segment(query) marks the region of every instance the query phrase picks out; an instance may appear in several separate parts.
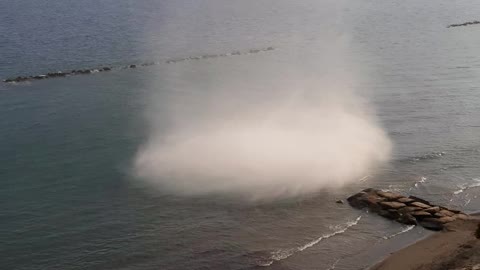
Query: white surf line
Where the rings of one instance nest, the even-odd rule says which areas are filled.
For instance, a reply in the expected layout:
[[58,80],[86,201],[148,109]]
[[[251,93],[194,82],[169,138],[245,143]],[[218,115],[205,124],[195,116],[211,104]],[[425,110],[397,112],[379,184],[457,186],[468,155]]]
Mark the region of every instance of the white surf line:
[[365,176],[358,180],[361,182],[365,182],[370,176],[371,175],[367,175]]
[[428,179],[427,178],[422,176],[420,181],[416,182],[414,186],[417,187],[418,187],[418,184],[421,183],[426,183],[424,182]]
[[419,184],[425,183],[427,179],[427,177],[421,176],[420,180],[415,182],[414,185],[409,188],[409,192],[413,190],[414,188],[418,188]]
[[323,240],[345,232],[351,227],[357,225],[360,220],[362,216],[358,216],[355,220],[347,222],[346,224],[347,225],[342,228],[338,230],[328,234],[323,235],[316,239],[301,246],[295,248],[279,250],[274,252],[272,252],[271,261],[271,262],[266,263],[262,266],[267,266],[272,265],[273,261],[277,261],[285,259],[289,257],[298,252],[304,251],[304,250],[314,246]]
[[450,202],[452,202],[457,194],[458,196],[459,194],[472,188],[479,187],[480,187],[480,178],[473,178],[474,183],[471,183],[470,185],[467,183],[460,185],[458,190],[454,191],[450,200]]
[[402,230],[389,236],[383,236],[382,238],[386,240],[390,239],[399,235],[407,232],[411,230],[416,226],[414,225],[408,225],[410,226],[405,226]]
[[336,266],[340,260],[341,259],[337,259],[330,267],[325,270],[331,270],[335,269]]
[[297,251],[302,251],[315,245],[319,243],[321,240],[326,239],[327,239],[336,235],[339,234],[346,232],[348,228],[358,224],[358,222],[361,218],[361,216],[359,216],[355,221],[351,221],[346,223],[348,225],[344,227],[344,228],[334,232],[320,237],[302,246],[297,248],[299,250]]

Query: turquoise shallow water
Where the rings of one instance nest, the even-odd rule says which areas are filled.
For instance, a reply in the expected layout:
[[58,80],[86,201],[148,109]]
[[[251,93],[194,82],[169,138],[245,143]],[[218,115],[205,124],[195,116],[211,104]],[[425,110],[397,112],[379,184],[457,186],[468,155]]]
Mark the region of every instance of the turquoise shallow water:
[[[274,52],[186,62],[179,65],[166,65],[13,85],[0,84],[0,266],[7,269],[250,269],[265,265],[274,269],[356,269],[367,266],[387,253],[395,243],[404,244],[425,235],[423,230],[416,228],[394,237],[388,238],[408,228],[334,202],[365,186],[372,186],[410,193],[467,211],[478,211],[480,172],[477,161],[480,156],[479,26],[446,29],[447,25],[476,19],[479,7],[473,0],[448,3],[405,1],[359,3],[345,0],[340,4],[312,1],[245,1],[226,4],[221,1],[82,1],[20,1],[0,4],[3,15],[0,19],[0,77],[44,73],[50,71],[211,54],[274,46]],[[253,86],[238,97],[253,102],[268,99],[270,80],[285,80],[279,74],[297,78],[303,73],[324,74],[336,61],[324,62],[321,50],[329,41],[324,39],[326,31],[348,37],[349,59],[363,71],[356,87],[360,94],[371,101],[371,105],[395,145],[392,162],[357,185],[332,192],[324,191],[309,197],[257,204],[249,204],[222,196],[180,197],[152,189],[131,175],[131,166],[136,152],[145,140],[150,128],[147,110],[152,95],[166,98],[156,104],[160,109],[171,106],[168,102],[175,100],[179,110],[191,110],[184,101],[200,101],[209,91],[247,80]],[[173,124],[161,118],[164,129]]]

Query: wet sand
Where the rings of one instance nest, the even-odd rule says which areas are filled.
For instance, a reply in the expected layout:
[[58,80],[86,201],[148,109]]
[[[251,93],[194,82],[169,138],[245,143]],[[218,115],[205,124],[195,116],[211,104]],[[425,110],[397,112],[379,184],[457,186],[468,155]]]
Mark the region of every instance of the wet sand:
[[480,269],[480,239],[477,239],[474,234],[480,221],[478,217],[468,220],[459,220],[449,223],[445,230],[434,234],[407,247],[393,253],[383,261],[370,268],[370,270],[410,270],[408,269],[429,270],[462,269],[469,270]]

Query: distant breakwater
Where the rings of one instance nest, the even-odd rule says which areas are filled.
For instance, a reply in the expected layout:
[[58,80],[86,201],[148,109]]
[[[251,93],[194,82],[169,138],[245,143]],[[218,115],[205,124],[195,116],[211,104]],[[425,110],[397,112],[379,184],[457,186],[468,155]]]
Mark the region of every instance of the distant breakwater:
[[480,24],[480,21],[469,21],[471,22],[467,22],[459,24],[452,24],[446,27],[449,28],[455,27],[466,26],[471,25]]
[[173,64],[181,62],[190,61],[195,61],[215,58],[253,54],[275,50],[275,47],[265,47],[267,48],[251,49],[244,51],[234,51],[229,53],[215,54],[207,54],[198,56],[194,56],[178,58],[173,58],[161,61],[155,61],[133,64],[122,66],[103,66],[95,68],[73,70],[69,71],[61,71],[45,73],[45,74],[26,76],[19,76],[8,78],[3,80],[4,83],[16,83],[32,81],[73,76],[78,75],[84,75],[98,73],[103,72],[107,72],[115,70],[132,69],[139,67],[144,67],[162,64]]

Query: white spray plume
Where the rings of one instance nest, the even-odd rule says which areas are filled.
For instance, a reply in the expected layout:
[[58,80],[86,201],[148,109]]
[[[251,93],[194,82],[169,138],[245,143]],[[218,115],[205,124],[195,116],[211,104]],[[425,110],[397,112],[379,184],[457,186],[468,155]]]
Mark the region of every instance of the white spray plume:
[[[375,119],[372,108],[355,94],[355,78],[350,70],[355,70],[345,59],[344,48],[336,43],[326,49],[314,63],[324,66],[328,63],[341,63],[349,65],[348,73],[341,64],[337,68],[330,66],[318,75],[306,76],[307,70],[319,70],[311,66],[295,69],[290,61],[284,69],[279,64],[251,63],[253,57],[242,62],[242,57],[237,58],[237,69],[225,69],[229,59],[175,66],[162,75],[162,91],[169,94],[151,98],[152,108],[157,107],[161,110],[151,109],[150,121],[152,130],[148,140],[139,150],[134,163],[136,175],[164,191],[185,195],[199,195],[216,193],[239,196],[249,199],[269,199],[310,194],[326,188],[338,188],[358,180],[389,159],[391,148],[390,141]],[[174,86],[164,84],[168,76],[177,78]]]

